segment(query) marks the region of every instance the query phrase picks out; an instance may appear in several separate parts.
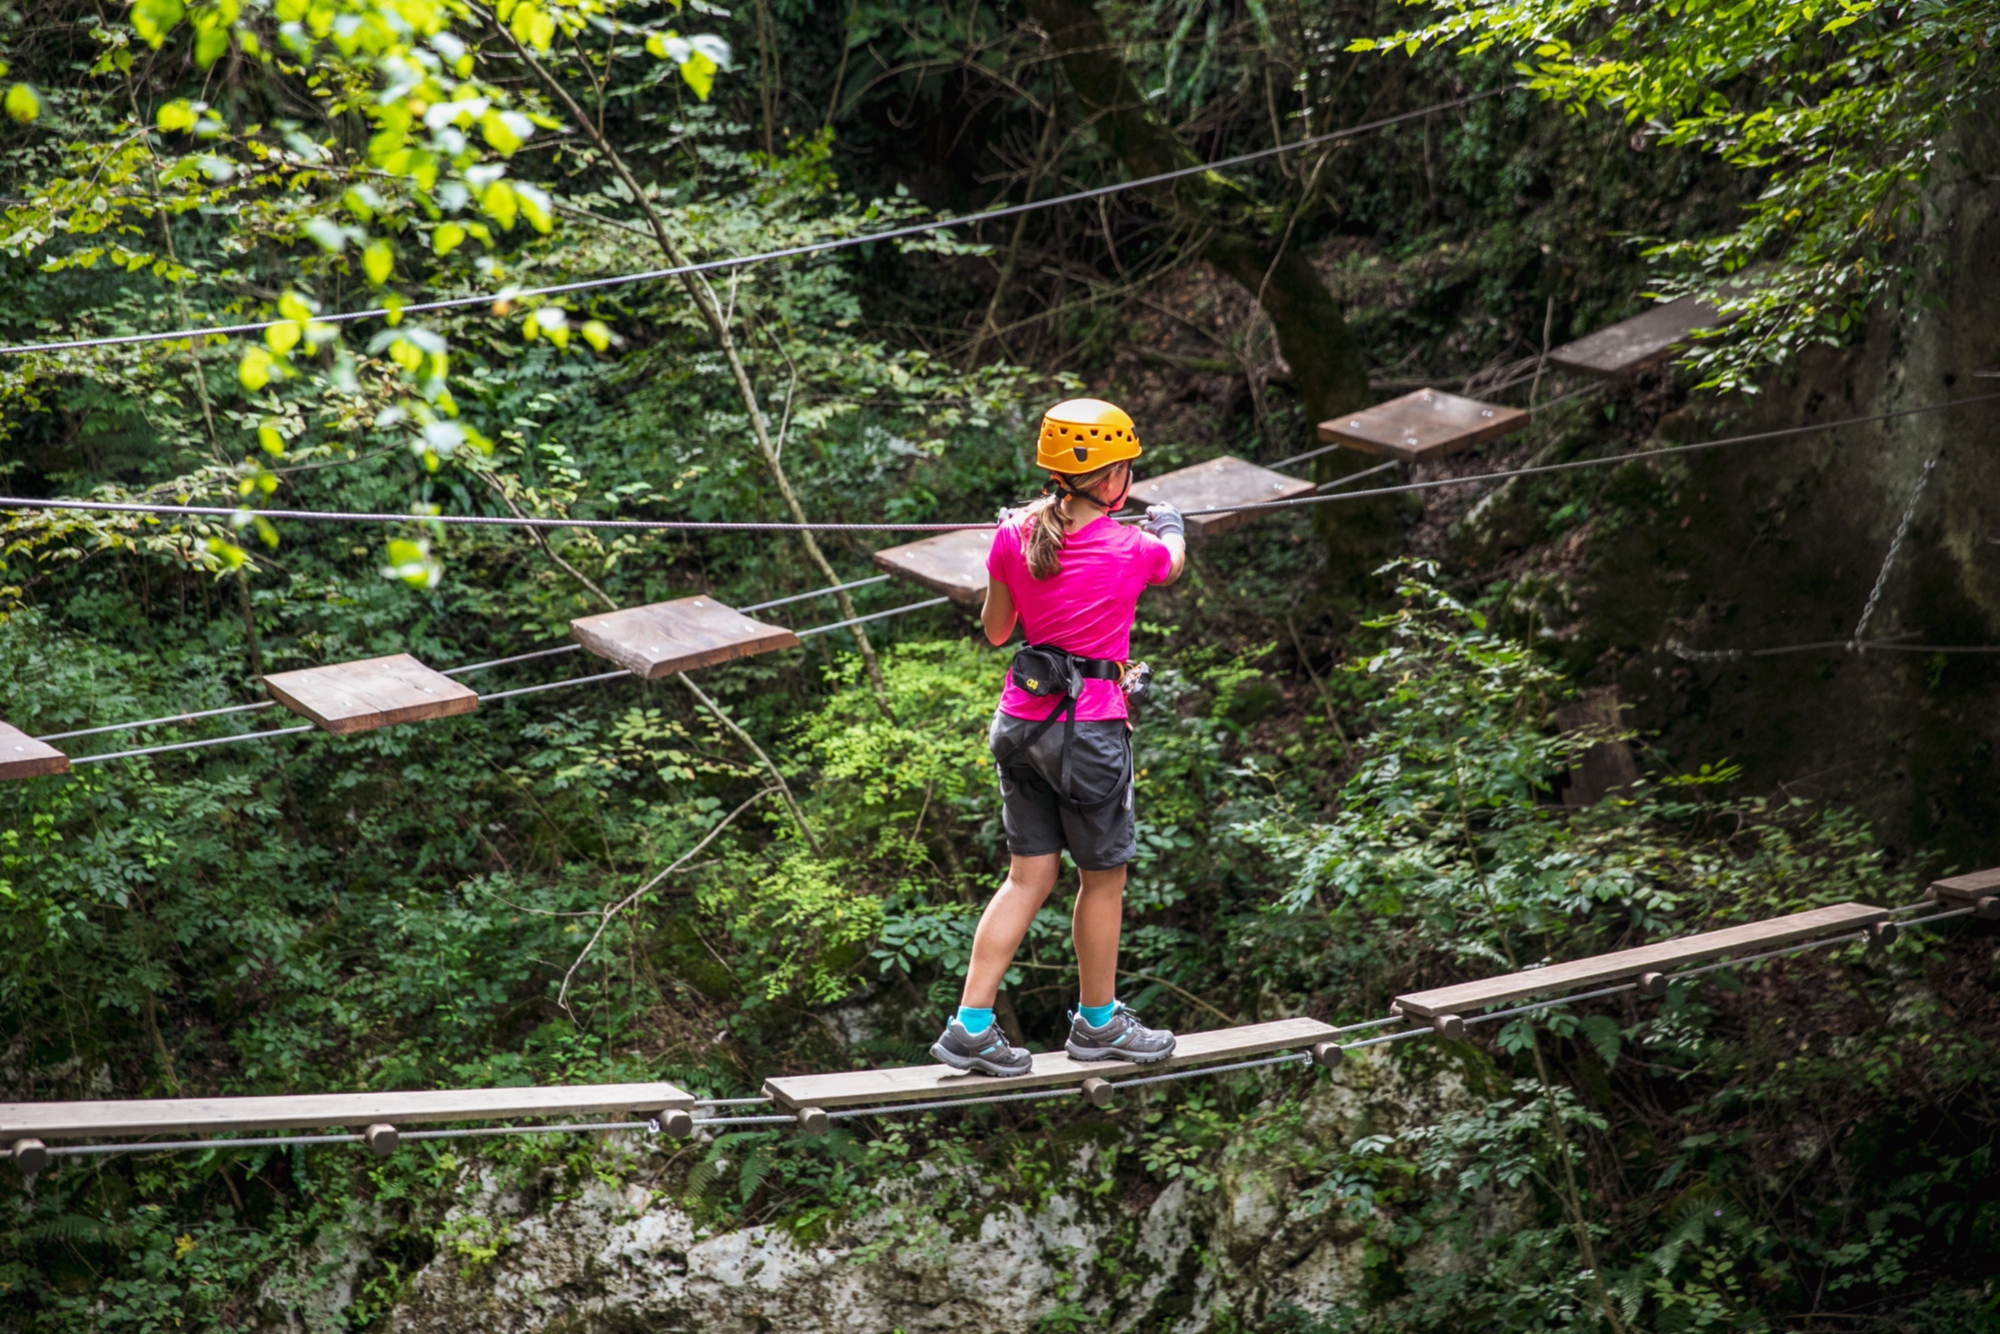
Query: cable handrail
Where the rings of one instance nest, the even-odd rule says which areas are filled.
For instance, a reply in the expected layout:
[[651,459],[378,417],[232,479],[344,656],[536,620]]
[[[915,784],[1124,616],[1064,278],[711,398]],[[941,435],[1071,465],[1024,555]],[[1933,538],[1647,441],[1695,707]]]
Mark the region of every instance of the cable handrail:
[[[250,510],[223,507],[0,496],[0,510],[123,513],[228,519],[243,515],[273,521],[384,523],[431,523],[460,527],[693,532],[840,532],[936,533],[995,529],[996,521],[916,523],[898,522],[809,522],[560,518],[544,516],[417,514],[358,511]],[[2000,392],[1932,402],[1913,407],[1689,443],[1465,476],[1402,483],[1392,486],[1301,496],[1286,500],[1232,504],[1183,511],[1188,517],[1280,511],[1305,506],[1489,483],[1587,469],[1877,423],[2000,400]]]
[[[412,315],[562,295],[744,267],[922,235],[987,222],[1167,183],[1330,143],[1486,100],[1526,86],[1517,82],[1319,135],[1153,175],[989,210],[739,256],[528,288],[506,288],[492,293],[313,316],[314,324],[340,324],[375,318],[405,318]],[[257,333],[289,321],[283,318],[168,331],[0,346],[0,355],[26,355]]]

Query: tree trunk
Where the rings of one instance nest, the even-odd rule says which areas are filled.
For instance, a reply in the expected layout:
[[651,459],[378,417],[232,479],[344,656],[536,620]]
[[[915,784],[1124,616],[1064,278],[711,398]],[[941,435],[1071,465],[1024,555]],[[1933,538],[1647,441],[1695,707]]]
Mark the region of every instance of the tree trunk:
[[[1239,186],[1212,172],[1149,188],[1146,193],[1155,207],[1197,227],[1203,257],[1253,295],[1270,320],[1308,419],[1315,423],[1372,403],[1365,361],[1334,298],[1294,242],[1291,228],[1275,243],[1255,223]],[[1025,0],[1028,12],[1054,46],[1070,85],[1094,120],[1095,131],[1129,174],[1143,178],[1199,164],[1198,159],[1152,112],[1130,77],[1107,26],[1090,0]],[[1316,507],[1315,521],[1327,544],[1337,582],[1351,585],[1363,579],[1398,532],[1393,508],[1379,500]],[[1373,461],[1339,451],[1322,457],[1318,475],[1331,480]]]

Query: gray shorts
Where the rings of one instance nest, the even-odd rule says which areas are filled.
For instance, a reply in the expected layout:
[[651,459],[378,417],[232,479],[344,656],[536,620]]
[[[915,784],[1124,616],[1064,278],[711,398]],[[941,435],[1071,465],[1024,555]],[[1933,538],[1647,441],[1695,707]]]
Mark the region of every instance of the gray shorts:
[[[1112,870],[1131,861],[1136,852],[1130,729],[1123,719],[1076,722],[1071,746],[1069,798],[1085,808],[1079,811],[1057,800],[1057,786],[1062,770],[1065,724],[1054,722],[1026,750],[1017,747],[1020,740],[1042,724],[996,712],[989,737],[999,771],[1003,821],[1009,851],[1015,856],[1038,856],[1067,850],[1079,870]],[[998,764],[1000,752],[1008,752],[1005,766]]]

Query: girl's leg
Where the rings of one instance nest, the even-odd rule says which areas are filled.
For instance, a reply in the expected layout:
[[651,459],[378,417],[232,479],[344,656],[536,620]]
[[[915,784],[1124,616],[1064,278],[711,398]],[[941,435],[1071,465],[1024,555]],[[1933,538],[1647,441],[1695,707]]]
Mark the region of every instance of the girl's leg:
[[1076,901],[1073,918],[1073,933],[1080,974],[1080,1002],[1087,1007],[1112,1005],[1116,995],[1117,962],[1122,922],[1122,904],[1128,869],[1122,865],[1109,870],[1081,872],[1081,886]]
[[[965,1007],[989,1009],[994,1005],[999,987],[1033,919],[1052,890],[1058,874],[1060,853],[1035,856],[1012,856],[1008,877],[988,904],[978,926],[961,1002]],[[1115,956],[1115,926],[1113,950]]]

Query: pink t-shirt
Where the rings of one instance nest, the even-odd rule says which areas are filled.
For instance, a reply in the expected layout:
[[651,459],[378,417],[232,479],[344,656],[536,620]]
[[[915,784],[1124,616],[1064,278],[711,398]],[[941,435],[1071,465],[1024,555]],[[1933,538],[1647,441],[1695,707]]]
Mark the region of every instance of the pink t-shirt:
[[[1061,554],[1059,573],[1040,581],[1030,574],[1024,550],[1025,521],[1004,524],[997,532],[986,562],[990,578],[1005,585],[1013,597],[1027,642],[1088,657],[1125,661],[1129,656],[1129,639],[1139,596],[1147,586],[1163,584],[1171,577],[1172,556],[1165,543],[1141,530],[1101,516],[1068,535]],[[1079,721],[1127,718],[1126,698],[1116,681],[1090,679],[1083,682],[1076,716]],[[1003,713],[1018,718],[1042,720],[1060,707],[1062,696],[1032,696],[1013,683],[1010,672],[998,706]]]

